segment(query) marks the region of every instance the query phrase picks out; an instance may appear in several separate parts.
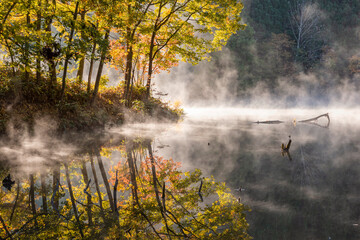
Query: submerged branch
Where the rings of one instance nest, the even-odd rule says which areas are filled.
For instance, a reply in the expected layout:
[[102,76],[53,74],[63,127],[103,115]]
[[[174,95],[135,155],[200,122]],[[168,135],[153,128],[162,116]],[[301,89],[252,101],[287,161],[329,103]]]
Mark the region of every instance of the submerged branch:
[[200,198],[201,202],[203,202],[203,198],[201,192],[202,187],[203,183],[202,179],[201,182],[198,192],[198,194]]
[[275,120],[272,120],[268,121],[258,121],[253,123],[262,124],[278,124],[283,123],[283,121]]
[[[329,127],[330,123],[330,118],[328,113],[324,114],[322,114],[316,117],[308,119],[297,121],[300,123],[306,123],[315,125],[320,127],[327,128]],[[283,121],[277,120],[270,120],[268,121],[260,121],[254,122],[252,123],[261,124],[277,124],[284,123]],[[328,121],[326,125],[324,126],[316,122],[320,117],[326,117]],[[294,119],[294,123],[296,123],[295,121]]]
[[[316,117],[304,120],[298,121],[302,123],[307,123],[314,124],[314,125],[326,128],[328,128],[330,124],[330,118],[328,113],[324,114],[323,114]],[[328,125],[323,126],[313,121],[317,121],[317,120],[322,117],[326,117],[328,121],[327,124]]]

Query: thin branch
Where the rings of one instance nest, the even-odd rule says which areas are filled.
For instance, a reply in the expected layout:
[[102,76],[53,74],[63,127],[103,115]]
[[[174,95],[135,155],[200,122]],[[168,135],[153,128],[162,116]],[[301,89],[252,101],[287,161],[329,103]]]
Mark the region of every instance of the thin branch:
[[17,192],[13,208],[12,207],[12,211],[10,217],[10,222],[12,221],[13,215],[14,214],[18,199],[20,191],[20,183],[18,179],[17,188]]
[[202,179],[201,182],[198,192],[198,194],[200,198],[201,202],[203,202],[203,198],[201,192],[202,187],[203,183]]
[[3,27],[7,19],[7,18],[12,10],[14,8],[18,1],[16,0],[10,7],[8,11],[5,15],[3,20],[2,21],[1,27],[0,30],[0,34],[2,33],[3,29]]
[[8,238],[12,239],[12,235],[13,236],[24,229],[28,224],[34,220],[36,221],[36,218],[43,215],[47,215],[45,213],[41,213],[37,215],[28,220],[20,229],[17,229],[12,232],[11,235],[10,235],[5,238],[4,239],[4,240]]
[[193,215],[193,214],[188,211],[174,196],[170,191],[167,191],[167,192],[179,206],[187,212],[197,223],[207,228],[213,232],[217,237],[218,235],[218,233],[217,233],[212,229],[208,226],[198,221]]
[[0,220],[2,224],[4,229],[5,229],[6,233],[8,236],[9,237],[12,239],[12,237],[10,236],[12,236],[8,229],[7,228],[7,227],[2,217],[1,216],[0,214]]

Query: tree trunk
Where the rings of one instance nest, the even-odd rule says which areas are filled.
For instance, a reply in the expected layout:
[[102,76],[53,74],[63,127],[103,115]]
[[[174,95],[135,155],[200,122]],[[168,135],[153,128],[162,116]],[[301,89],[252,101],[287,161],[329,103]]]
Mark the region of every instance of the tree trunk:
[[115,210],[113,198],[111,192],[110,186],[107,178],[105,169],[103,165],[103,163],[101,157],[99,153],[97,153],[97,158],[99,167],[103,180],[107,193],[112,211],[115,212]]
[[130,101],[131,103],[130,94],[130,87],[132,75],[132,69],[133,51],[131,44],[130,46],[128,46],[126,62],[125,81],[125,102],[127,107],[130,107]]
[[18,179],[17,184],[17,191],[15,200],[12,210],[10,217],[10,222],[11,222],[16,208],[20,192],[20,182]]
[[[104,63],[108,46],[107,46],[102,50],[101,55],[99,66],[96,78],[95,83],[93,95],[91,100],[91,104],[93,104],[95,101],[99,88],[100,81],[102,73]],[[107,42],[109,37],[110,31],[110,29],[108,29],[105,34],[104,40]],[[109,43],[105,43],[107,44]]]
[[68,42],[67,51],[65,58],[63,74],[62,79],[62,86],[60,99],[62,99],[64,95],[65,91],[66,81],[67,72],[68,64],[69,61],[71,56],[69,53],[75,29],[75,22],[77,18],[78,13],[79,1],[77,1],[73,17],[73,20],[71,24],[71,29]]
[[[52,185],[53,192],[54,194],[57,190],[57,184],[60,183],[60,177],[61,179],[60,172],[60,164],[56,163],[55,168],[53,171],[53,187]],[[56,194],[54,198],[54,203],[53,203],[55,208],[58,209],[59,207],[59,197],[57,193]]]
[[[90,225],[94,224],[92,222],[92,204],[91,195],[87,195],[87,207],[86,205],[88,218],[89,225]],[[89,180],[85,162],[82,162],[81,170],[82,172],[83,177],[85,184],[88,184]]]
[[92,50],[90,63],[88,79],[87,88],[87,93],[90,93],[91,89],[91,81],[93,69],[94,60],[96,48],[96,44],[97,45],[95,41],[94,40],[93,48]]
[[126,145],[126,151],[128,160],[128,164],[130,172],[130,178],[132,186],[131,191],[132,189],[133,205],[138,204],[140,208],[140,204],[138,198],[137,190],[138,188],[136,178],[136,173],[134,165],[134,163],[131,151],[132,149],[132,145],[128,143]]
[[[83,79],[83,75],[85,62],[85,56],[86,52],[82,52],[82,56],[80,60],[77,74],[78,82],[81,83],[82,83]],[[80,12],[81,21],[84,22],[86,13],[84,9],[83,8]],[[84,33],[82,29],[81,34],[81,38],[84,39]]]
[[84,237],[84,236],[81,225],[79,217],[77,210],[76,203],[72,189],[72,187],[69,175],[68,166],[65,162],[64,167],[65,165],[65,171],[68,187],[71,200],[75,217],[77,222],[80,234],[83,239]]
[[[35,197],[35,193],[34,178],[33,174],[30,174],[30,189],[29,196],[31,205],[31,209],[34,217],[36,216],[36,210]],[[35,218],[35,223],[37,226],[37,222]]]
[[[169,229],[165,213],[166,209],[165,208],[165,188],[163,191],[163,204],[161,203],[159,195],[159,191],[157,187],[157,181],[156,172],[155,161],[154,159],[150,141],[148,141],[147,146],[149,153],[151,164],[152,170],[152,174],[154,189],[158,206],[164,221],[168,234],[168,238],[171,240]],[[165,187],[165,183],[162,184],[164,184],[163,188]]]
[[46,188],[45,177],[43,173],[42,172],[40,176],[41,178],[41,187],[42,201],[42,205],[43,211],[46,215],[47,213],[47,203],[46,192],[47,194]]
[[5,39],[5,44],[9,52],[10,57],[11,61],[12,70],[13,72],[13,76],[17,75],[16,74],[14,63],[14,58],[12,50],[9,44],[8,43],[7,39]]
[[[40,39],[38,39],[37,44],[37,51],[36,68],[36,80],[39,84],[40,81],[41,75],[41,64],[40,55],[41,43]],[[41,14],[41,5],[42,0],[39,0],[38,5],[38,9],[39,7],[37,14],[37,31],[40,32],[41,28],[42,15]]]
[[149,53],[148,74],[147,78],[146,91],[146,98],[149,99],[150,95],[151,81],[153,69],[153,55],[155,40],[156,32],[154,31],[152,35],[150,44]]
[[102,201],[102,197],[99,185],[98,180],[94,163],[92,154],[91,153],[90,158],[91,166],[93,175],[96,188],[99,200],[99,204],[101,215],[104,221],[105,221],[105,215],[103,209]]
[[[24,76],[25,82],[28,82],[29,78],[29,73],[30,75],[29,68],[29,47],[30,49],[29,43],[27,40],[25,43],[25,57],[24,55],[25,61],[25,78]],[[26,15],[26,20],[27,26],[29,29],[30,25],[30,15],[29,10]],[[30,2],[29,0],[29,4],[30,6]]]
[[[49,98],[52,97],[53,89],[56,83],[56,64],[53,58],[52,58],[47,61],[49,61],[49,65],[50,79],[48,88]],[[47,17],[45,20],[46,27],[46,31],[51,34],[51,29],[52,19],[52,15],[51,17]],[[46,8],[48,11],[49,4],[48,0],[46,0]],[[56,2],[57,1],[53,0],[54,10],[56,7]]]

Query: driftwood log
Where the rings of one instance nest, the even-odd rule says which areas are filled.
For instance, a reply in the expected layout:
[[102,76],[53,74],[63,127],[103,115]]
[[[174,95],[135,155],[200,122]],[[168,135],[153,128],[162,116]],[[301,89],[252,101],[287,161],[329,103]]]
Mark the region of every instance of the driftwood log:
[[[315,125],[320,127],[327,128],[330,126],[330,118],[328,113],[325,113],[313,118],[297,121],[300,123],[306,123]],[[284,123],[283,121],[277,120],[271,120],[267,121],[258,121],[253,123],[262,124],[277,124]],[[328,121],[326,125],[322,125],[316,122],[319,119],[323,117],[326,117]]]

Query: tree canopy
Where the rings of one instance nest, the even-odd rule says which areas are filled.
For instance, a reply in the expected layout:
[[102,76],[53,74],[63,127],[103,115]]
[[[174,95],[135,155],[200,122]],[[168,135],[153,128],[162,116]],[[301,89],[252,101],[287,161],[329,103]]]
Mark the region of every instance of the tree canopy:
[[[146,85],[146,98],[150,96],[152,74],[163,70],[167,70],[176,65],[180,60],[195,63],[209,57],[208,53],[220,49],[225,45],[231,35],[246,26],[240,22],[240,16],[243,6],[239,1],[233,0],[217,1],[173,0],[155,0],[99,1],[90,0],[86,1],[30,0],[24,1],[1,1],[0,8],[0,42],[2,49],[5,54],[4,63],[13,69],[13,74],[25,74],[21,81],[27,81],[35,72],[37,80],[46,79],[49,85],[48,89],[49,95],[56,99],[63,99],[68,84],[74,79],[78,84],[82,84],[84,76],[88,75],[87,92],[92,91],[92,102],[98,93],[104,65],[109,62],[123,72],[123,79],[118,80],[125,83],[124,96],[126,103],[131,106],[132,84]],[[99,63],[93,88],[91,88],[93,69],[95,61]],[[89,73],[85,72],[84,67],[87,59],[90,63]],[[60,91],[55,87],[61,83]]]

